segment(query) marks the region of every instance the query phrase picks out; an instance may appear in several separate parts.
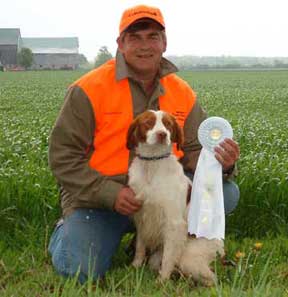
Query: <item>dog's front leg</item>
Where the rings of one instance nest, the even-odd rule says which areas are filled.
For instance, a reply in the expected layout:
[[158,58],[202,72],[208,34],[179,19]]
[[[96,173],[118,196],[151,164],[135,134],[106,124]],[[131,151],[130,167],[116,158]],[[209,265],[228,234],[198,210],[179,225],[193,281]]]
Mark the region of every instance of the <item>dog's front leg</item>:
[[138,229],[137,231],[136,242],[136,247],[134,259],[132,263],[132,264],[135,268],[140,267],[143,263],[145,259],[146,253],[146,247],[141,237],[141,233]]
[[178,222],[170,223],[166,231],[164,242],[163,253],[162,264],[160,272],[159,271],[161,281],[169,279],[171,274],[174,269],[175,265],[179,262],[185,243],[187,237],[186,233],[187,229],[186,223],[184,221]]

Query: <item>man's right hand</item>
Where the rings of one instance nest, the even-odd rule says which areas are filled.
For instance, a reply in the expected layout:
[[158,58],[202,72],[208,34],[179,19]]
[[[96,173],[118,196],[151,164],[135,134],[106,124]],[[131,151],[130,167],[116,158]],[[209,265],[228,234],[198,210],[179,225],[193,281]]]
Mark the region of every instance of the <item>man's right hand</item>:
[[126,215],[131,215],[133,214],[141,208],[142,204],[143,203],[135,198],[135,194],[131,188],[127,187],[123,187],[119,192],[114,205],[114,209],[121,214]]

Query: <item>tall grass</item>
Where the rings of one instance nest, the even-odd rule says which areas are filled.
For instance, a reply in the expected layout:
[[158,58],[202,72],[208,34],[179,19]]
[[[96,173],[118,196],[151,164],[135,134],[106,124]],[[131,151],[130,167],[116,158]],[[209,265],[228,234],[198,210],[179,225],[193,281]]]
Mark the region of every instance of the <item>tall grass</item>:
[[[155,281],[156,277],[148,268],[142,267],[136,270],[130,266],[128,257],[118,254],[113,267],[108,273],[105,282],[100,281],[93,283],[90,278],[83,286],[78,284],[76,278],[65,280],[53,273],[51,265],[47,264],[39,251],[27,249],[19,258],[19,253],[4,253],[5,259],[0,265],[0,273],[5,276],[0,279],[0,297],[21,296],[65,296],[69,297],[96,296],[180,296],[225,296],[229,297],[260,296],[279,297],[288,296],[288,271],[287,267],[288,239],[284,237],[268,238],[263,241],[263,247],[260,251],[254,248],[255,240],[245,239],[240,243],[230,238],[226,240],[227,258],[235,262],[234,266],[221,266],[219,261],[215,262],[214,267],[217,277],[215,287],[211,288],[198,287],[190,279],[183,279],[176,276],[171,280],[162,284]],[[236,259],[235,254],[241,246],[243,257]],[[9,261],[9,265],[3,268],[3,264]],[[121,260],[121,266],[117,262]]]
[[[162,286],[156,285],[153,274],[145,268],[136,271],[130,268],[128,259],[123,253],[118,254],[117,265],[108,274],[105,285],[89,283],[81,287],[72,280],[65,282],[53,273],[47,250],[47,245],[54,223],[60,215],[57,187],[48,167],[47,160],[48,137],[54,122],[63,102],[65,91],[69,84],[83,74],[79,72],[45,72],[0,73],[0,296],[41,296],[68,296],[191,296],[191,291],[196,296],[286,296],[288,284],[288,273],[287,269],[288,247],[287,237],[288,227],[288,118],[288,73],[284,71],[262,72],[184,72],[180,73],[194,88],[203,107],[212,115],[222,116],[231,122],[235,136],[241,147],[241,157],[238,163],[239,173],[237,180],[241,193],[241,198],[238,208],[227,220],[227,232],[228,238],[225,244],[228,252],[228,257],[236,261],[234,254],[240,249],[247,255],[237,263],[235,268],[216,266],[218,278],[215,288],[209,290],[195,287],[186,280],[171,281]],[[264,242],[263,251],[257,253],[251,248],[256,239]]]
[[67,86],[81,74],[76,72],[31,72],[27,73],[3,73],[0,77],[0,193],[0,228],[1,234],[14,237],[15,232],[19,229],[25,229],[28,225],[47,226],[59,215],[58,208],[57,189],[47,164],[47,153],[49,133],[62,104]]

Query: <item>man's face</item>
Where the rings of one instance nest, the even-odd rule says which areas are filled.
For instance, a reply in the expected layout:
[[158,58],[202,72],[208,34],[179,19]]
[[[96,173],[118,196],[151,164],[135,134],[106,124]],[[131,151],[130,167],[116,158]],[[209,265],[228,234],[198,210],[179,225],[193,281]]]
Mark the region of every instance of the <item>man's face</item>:
[[162,56],[166,49],[166,39],[164,33],[160,30],[158,26],[151,25],[146,29],[141,30],[134,32],[126,32],[124,36],[120,36],[117,41],[119,50],[124,56],[126,61],[129,65],[137,74],[142,75],[155,75],[159,68],[160,63]]

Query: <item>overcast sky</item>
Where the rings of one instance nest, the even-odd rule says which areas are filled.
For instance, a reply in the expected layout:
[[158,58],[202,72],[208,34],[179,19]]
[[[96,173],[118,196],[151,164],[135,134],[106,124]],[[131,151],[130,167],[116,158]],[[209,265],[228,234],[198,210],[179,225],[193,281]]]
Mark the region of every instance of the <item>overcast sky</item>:
[[80,50],[89,60],[93,59],[101,46],[106,45],[114,56],[117,47],[116,42],[120,17],[125,8],[139,4],[145,4],[160,7],[165,19],[168,42],[167,55],[184,55],[217,56],[224,55],[237,56],[288,57],[288,0],[162,0],[145,0],[141,1],[131,0],[84,0],[80,1],[68,0],[0,0],[0,28],[20,28],[22,37],[79,37]]

